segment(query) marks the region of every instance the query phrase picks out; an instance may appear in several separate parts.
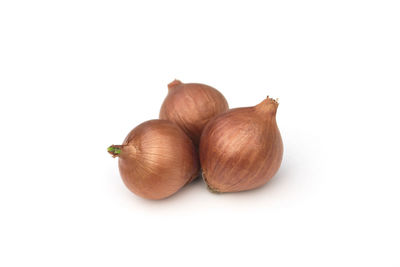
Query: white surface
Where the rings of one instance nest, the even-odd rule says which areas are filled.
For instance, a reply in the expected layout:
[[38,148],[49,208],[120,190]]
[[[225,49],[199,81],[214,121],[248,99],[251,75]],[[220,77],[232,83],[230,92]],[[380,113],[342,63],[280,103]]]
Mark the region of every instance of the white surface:
[[[1,121],[0,188],[0,266],[346,266],[400,266],[399,192],[400,186],[399,156],[400,22],[399,1],[85,1],[1,1],[0,6],[0,116]],[[278,175],[267,185],[257,190],[234,194],[216,195],[207,191],[202,181],[194,182],[169,199],[162,201],[147,201],[133,195],[124,186],[118,174],[117,161],[105,152],[108,145],[121,142],[131,129],[145,120],[157,118],[160,105],[167,92],[166,85],[175,78],[188,82],[201,82],[214,86],[226,96],[231,107],[255,105],[268,95],[280,98],[278,120],[285,146],[284,161]]]

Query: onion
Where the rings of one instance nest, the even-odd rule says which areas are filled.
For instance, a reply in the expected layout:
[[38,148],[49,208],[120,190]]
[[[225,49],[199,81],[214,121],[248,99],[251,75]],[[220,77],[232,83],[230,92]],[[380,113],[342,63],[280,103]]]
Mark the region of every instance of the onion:
[[253,189],[261,186],[268,182],[275,174],[278,170],[281,164],[283,153],[283,145],[280,133],[276,123],[276,112],[279,104],[274,99],[267,97],[268,98],[254,107],[250,107],[233,109],[225,113],[218,116],[208,123],[202,134],[199,148],[200,154],[200,160],[203,172],[203,177],[210,189],[216,192],[235,192]]
[[122,145],[113,145],[108,148],[108,152],[115,157],[119,157],[119,166],[120,174],[126,186],[134,193],[144,198],[151,199],[160,199],[168,197],[176,192],[187,183],[197,176],[199,169],[198,158],[195,147],[189,137],[177,126],[171,122],[164,120],[151,120],[141,124],[132,130],[128,135]]
[[203,129],[209,120],[215,116],[228,110],[228,104],[224,96],[216,89],[207,85],[196,83],[191,83],[185,84],[178,80],[175,80],[168,85],[169,92],[162,105],[160,112],[159,118],[172,121],[180,127],[193,141],[198,146],[200,138]]

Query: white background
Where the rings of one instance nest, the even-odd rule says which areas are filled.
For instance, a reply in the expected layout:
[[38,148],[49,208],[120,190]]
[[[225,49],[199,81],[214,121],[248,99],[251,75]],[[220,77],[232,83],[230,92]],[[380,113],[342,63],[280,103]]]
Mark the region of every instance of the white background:
[[[6,1],[0,1],[0,141],[0,266],[15,266],[400,266],[400,173],[399,168],[400,10],[398,1],[84,1]],[[131,194],[120,179],[116,160],[105,152],[108,145],[120,143],[131,129],[145,120],[157,118],[160,106],[167,93],[166,85],[175,78],[188,82],[201,82],[216,87],[225,95],[231,107],[256,105],[268,95],[281,99],[277,119],[284,140],[285,152],[282,167],[274,179],[264,187],[248,192],[218,195],[208,192],[201,180],[192,183],[172,197],[162,201],[148,201]]]

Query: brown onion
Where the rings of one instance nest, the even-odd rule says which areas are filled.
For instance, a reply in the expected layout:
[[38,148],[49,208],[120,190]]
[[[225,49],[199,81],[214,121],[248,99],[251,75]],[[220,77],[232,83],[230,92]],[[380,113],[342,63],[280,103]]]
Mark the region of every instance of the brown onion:
[[195,147],[189,137],[177,126],[171,122],[164,120],[151,120],[141,124],[132,130],[128,135],[122,145],[113,145],[108,148],[108,152],[115,157],[119,157],[119,166],[120,174],[126,186],[134,193],[144,198],[153,199],[160,199],[168,197],[176,192],[187,183],[197,176],[199,169],[198,158]]
[[160,112],[159,118],[169,120],[175,123],[184,130],[187,135],[191,138],[196,145],[198,145],[203,128],[211,118],[228,110],[228,104],[224,96],[216,89],[207,85],[196,83],[189,83],[185,84],[178,80],[175,80],[168,85],[169,92],[162,105]]
[[265,184],[273,177],[278,170],[281,164],[283,153],[283,145],[281,137],[276,121],[276,112],[279,104],[273,99],[269,97],[258,105],[251,107],[233,109],[225,113],[218,116],[208,123],[203,132],[200,143],[200,159],[203,172],[203,177],[210,189],[217,192],[235,192],[253,189]]

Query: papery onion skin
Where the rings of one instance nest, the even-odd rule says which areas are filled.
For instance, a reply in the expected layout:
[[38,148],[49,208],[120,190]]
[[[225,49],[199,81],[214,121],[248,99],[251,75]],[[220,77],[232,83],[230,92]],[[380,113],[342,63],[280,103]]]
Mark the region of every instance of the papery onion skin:
[[119,157],[119,168],[122,179],[126,186],[134,193],[144,198],[151,199],[162,199],[170,196],[197,176],[199,171],[199,161],[196,149],[189,137],[177,126],[171,122],[164,120],[150,120],[139,125],[129,133],[122,145],[114,145],[109,147],[108,152],[115,157]]
[[283,154],[283,145],[281,135],[276,122],[276,112],[279,104],[272,98],[267,98],[258,105],[251,107],[233,109],[216,117],[207,124],[202,134],[199,148],[201,165],[204,179],[211,190],[217,192],[235,192],[253,189],[261,186],[268,182],[276,173],[281,165]]
[[210,86],[198,83],[189,83],[185,84],[178,80],[175,80],[168,85],[169,92],[161,107],[159,117],[161,119],[169,120],[175,123],[184,130],[187,135],[192,139],[196,146],[199,144],[200,137],[203,129],[210,119],[228,110],[228,104],[224,96],[216,89]]

